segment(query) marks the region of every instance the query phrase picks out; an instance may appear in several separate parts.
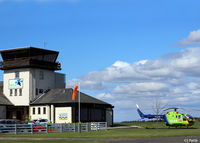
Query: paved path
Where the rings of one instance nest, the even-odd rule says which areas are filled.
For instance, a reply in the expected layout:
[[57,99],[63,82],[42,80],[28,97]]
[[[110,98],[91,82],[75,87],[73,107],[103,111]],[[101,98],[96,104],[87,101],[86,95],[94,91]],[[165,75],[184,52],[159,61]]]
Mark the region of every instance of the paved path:
[[199,136],[195,136],[177,137],[172,137],[148,138],[118,138],[120,139],[112,138],[24,138],[18,137],[20,138],[10,137],[0,137],[0,141],[11,140],[21,140],[26,141],[30,140],[45,141],[51,140],[51,141],[55,140],[66,141],[70,141],[74,140],[79,141],[105,141],[109,143],[200,143],[200,134]]

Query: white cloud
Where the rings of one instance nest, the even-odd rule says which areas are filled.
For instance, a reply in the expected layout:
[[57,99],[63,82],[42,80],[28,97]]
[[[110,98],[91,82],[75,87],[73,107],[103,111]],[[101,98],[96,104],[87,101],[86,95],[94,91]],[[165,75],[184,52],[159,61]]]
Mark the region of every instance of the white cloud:
[[181,46],[185,46],[189,45],[200,44],[200,29],[195,31],[190,32],[190,33],[187,38],[184,39],[180,41],[178,41],[178,44]]
[[145,82],[141,83],[132,83],[127,85],[123,85],[117,86],[114,90],[115,93],[132,93],[134,90],[134,94],[136,92],[144,92],[159,91],[165,90],[169,87],[167,85],[163,83],[153,82]]
[[190,76],[193,76],[200,77],[200,65],[199,67],[200,59],[200,48],[190,48],[185,50],[184,50],[177,53],[172,54],[170,58],[171,58],[169,62],[170,66],[177,70],[178,71],[182,73],[186,74]]
[[114,95],[113,97],[110,93],[101,93],[97,95],[96,96],[96,97],[102,100],[113,99],[114,99]]
[[122,111],[126,109],[135,110],[135,104],[138,103],[144,108],[152,109],[153,102],[154,98],[158,98],[163,103],[167,103],[173,106],[198,106],[200,98],[200,56],[200,48],[189,48],[178,52],[165,55],[161,58],[156,60],[142,60],[131,63],[126,62],[122,61],[117,61],[110,66],[102,70],[98,71],[92,71],[78,79],[74,79],[68,82],[66,86],[73,86],[76,80],[80,80],[81,84],[81,89],[91,90],[97,93],[96,97],[114,105],[117,111]]

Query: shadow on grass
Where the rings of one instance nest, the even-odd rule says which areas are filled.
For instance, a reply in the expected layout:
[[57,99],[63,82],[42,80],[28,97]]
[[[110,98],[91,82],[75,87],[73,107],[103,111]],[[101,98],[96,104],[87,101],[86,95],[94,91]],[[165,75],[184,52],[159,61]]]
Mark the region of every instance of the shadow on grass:
[[177,130],[182,129],[187,129],[185,130],[190,129],[199,129],[197,128],[192,127],[188,128],[181,128],[179,127],[175,128],[177,127],[164,128],[157,128],[149,127],[145,127],[145,129],[173,129]]

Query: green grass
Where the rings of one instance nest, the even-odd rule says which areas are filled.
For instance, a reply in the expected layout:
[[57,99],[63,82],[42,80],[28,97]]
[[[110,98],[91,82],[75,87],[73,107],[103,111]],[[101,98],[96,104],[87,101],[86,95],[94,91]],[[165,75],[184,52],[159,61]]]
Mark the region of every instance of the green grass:
[[107,143],[109,142],[99,141],[66,141],[62,140],[56,141],[55,140],[51,141],[24,141],[20,140],[18,141],[0,141],[0,143],[81,143],[79,142],[84,143]]
[[[139,126],[149,129],[167,129],[168,127],[168,125],[167,127],[163,121],[159,121],[161,122],[125,122],[117,123],[118,125],[133,126],[131,125]],[[200,122],[195,122],[196,123],[192,126],[188,128],[193,128],[200,129]],[[180,127],[183,128],[187,128],[185,127]],[[172,128],[174,127],[169,127]]]
[[[193,128],[188,128],[190,129],[184,128],[173,128],[167,129],[169,128],[165,126],[163,122],[123,122],[119,124],[121,124],[125,126],[128,125],[135,125],[145,127],[141,129],[132,129],[134,128],[128,129],[114,129],[102,131],[94,131],[78,133],[71,132],[59,133],[49,133],[31,134],[27,134],[7,135],[0,135],[0,137],[14,137],[33,138],[81,138],[130,138],[135,138],[154,137],[160,137],[179,136],[185,136],[200,135],[200,124],[199,122],[194,125]],[[103,143],[105,142],[99,141],[88,141],[86,142],[93,143]],[[81,142],[79,141],[66,141],[64,142],[71,143],[76,143]],[[28,142],[27,143],[31,142],[35,143],[37,141],[23,141],[24,143]],[[12,143],[12,141],[7,142]],[[53,142],[57,142],[59,141],[55,141]],[[84,143],[84,141],[81,141],[82,142]],[[22,143],[21,140],[20,143]]]
[[200,129],[176,129],[172,128],[174,129],[114,129],[106,131],[96,131],[77,133],[67,133],[69,132],[61,133],[57,133],[39,134],[28,134],[10,135],[0,135],[0,137],[12,137],[37,138],[131,138],[150,137],[158,137],[177,136],[183,136],[196,135],[200,135]]
[[55,140],[51,141],[26,141],[20,140],[18,141],[0,141],[0,143],[81,143],[79,142],[84,143],[107,143],[109,142],[99,141],[66,141],[62,140],[56,141]]

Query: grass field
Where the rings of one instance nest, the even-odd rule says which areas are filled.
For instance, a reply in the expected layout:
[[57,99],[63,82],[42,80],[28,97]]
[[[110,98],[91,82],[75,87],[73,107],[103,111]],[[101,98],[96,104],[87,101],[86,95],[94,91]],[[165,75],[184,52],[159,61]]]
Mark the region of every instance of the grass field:
[[[28,134],[8,135],[0,135],[0,137],[13,137],[34,138],[83,138],[134,138],[155,137],[159,137],[180,136],[185,136],[200,135],[200,123],[196,123],[193,127],[188,129],[186,128],[172,128],[168,129],[163,123],[164,122],[123,122],[119,124],[126,126],[135,125],[145,127],[141,129],[132,129],[134,128],[128,129],[112,129],[104,131],[94,131],[78,133],[69,132],[61,133],[53,133],[33,134]],[[16,142],[25,143],[38,143],[38,141],[4,141],[4,143],[12,143]],[[88,143],[105,143],[107,142],[101,141],[86,141]],[[66,141],[65,141],[63,142],[70,143],[77,143],[81,141]],[[41,143],[46,142],[48,141],[39,141]],[[86,142],[82,140],[81,143],[85,143]],[[59,141],[52,141],[55,142],[61,142]],[[47,142],[51,143],[51,140]]]
[[[164,129],[162,128],[167,129],[168,127],[168,125],[167,127],[163,121],[159,121],[161,122],[126,122],[116,123],[117,126],[117,124],[121,125],[130,126],[132,125],[139,126],[149,129],[147,128],[152,129],[162,129],[160,128]],[[188,128],[193,128],[200,129],[200,122],[195,122],[195,124],[191,127]],[[180,127],[183,128],[187,128],[185,127]],[[173,128],[172,126],[171,128]]]
[[61,141],[63,140],[55,141],[56,140],[50,141],[24,141],[21,140],[17,141],[0,141],[0,143],[107,143],[109,142],[99,141],[63,141],[65,140]]

